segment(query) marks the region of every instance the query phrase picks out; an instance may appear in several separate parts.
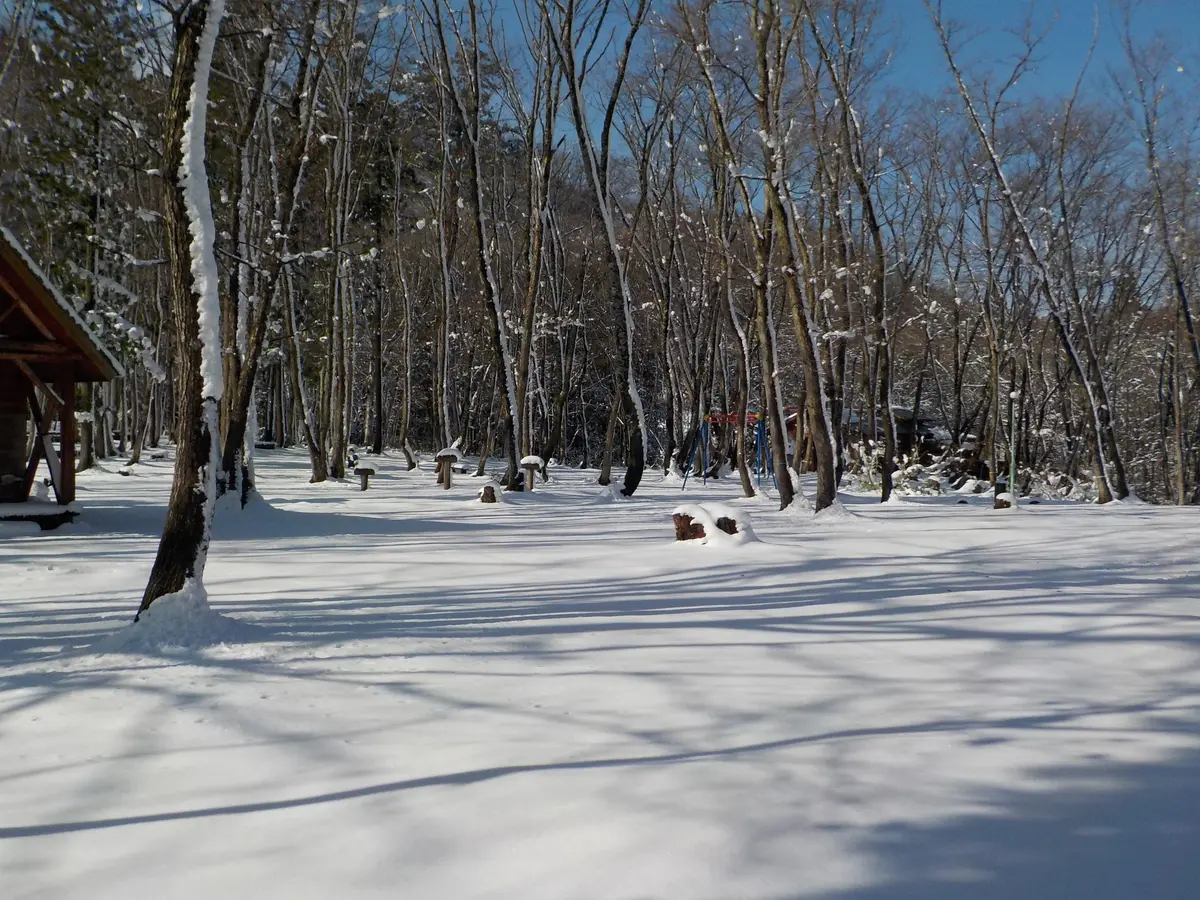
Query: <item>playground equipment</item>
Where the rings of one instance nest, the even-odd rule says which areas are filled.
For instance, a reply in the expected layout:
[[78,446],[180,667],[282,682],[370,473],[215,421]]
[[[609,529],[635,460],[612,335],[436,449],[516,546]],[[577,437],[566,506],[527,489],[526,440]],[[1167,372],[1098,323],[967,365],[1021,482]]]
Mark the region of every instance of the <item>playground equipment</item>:
[[[698,453],[701,453],[701,467],[702,483],[706,484],[708,469],[708,447],[710,440],[710,424],[739,426],[739,415],[730,413],[711,413],[706,416],[701,424],[698,439],[693,445],[689,460],[684,470],[681,490],[685,490]],[[755,456],[755,466],[757,485],[761,487],[764,467],[770,472],[773,486],[775,482],[772,455],[766,432],[766,425],[758,413],[746,413],[745,424],[754,426]]]

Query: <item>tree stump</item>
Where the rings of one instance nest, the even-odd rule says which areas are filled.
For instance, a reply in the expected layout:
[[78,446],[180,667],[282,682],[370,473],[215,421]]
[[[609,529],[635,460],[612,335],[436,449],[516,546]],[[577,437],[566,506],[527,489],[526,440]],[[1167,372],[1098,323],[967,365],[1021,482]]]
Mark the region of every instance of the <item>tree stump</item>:
[[706,534],[702,525],[694,520],[691,516],[676,512],[672,517],[674,523],[677,541],[695,540],[705,538]]
[[734,535],[738,533],[737,523],[734,519],[727,517],[718,517],[715,523],[717,528],[727,534]]
[[494,485],[488,484],[481,489],[479,497],[480,501],[484,503],[498,503]]
[[363,468],[354,468],[354,474],[360,477],[360,490],[364,491],[368,490],[368,486],[369,478],[377,473],[373,468]]
[[993,508],[997,510],[1012,509],[1012,495],[1008,492],[1009,488],[1007,483],[998,481],[995,486]]
[[718,504],[686,504],[675,509],[672,514],[677,541],[698,540],[709,544],[715,537],[723,541],[725,537],[736,538],[735,544],[756,540],[749,521],[744,520],[739,525],[739,513],[731,508]]

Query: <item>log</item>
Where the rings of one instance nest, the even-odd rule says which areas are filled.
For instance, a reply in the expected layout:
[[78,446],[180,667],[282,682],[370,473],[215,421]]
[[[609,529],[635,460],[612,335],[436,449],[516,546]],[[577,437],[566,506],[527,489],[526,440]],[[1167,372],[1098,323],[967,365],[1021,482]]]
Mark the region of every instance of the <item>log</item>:
[[368,490],[368,486],[369,478],[377,473],[373,468],[354,468],[354,474],[359,476],[360,480],[360,490],[364,491]]

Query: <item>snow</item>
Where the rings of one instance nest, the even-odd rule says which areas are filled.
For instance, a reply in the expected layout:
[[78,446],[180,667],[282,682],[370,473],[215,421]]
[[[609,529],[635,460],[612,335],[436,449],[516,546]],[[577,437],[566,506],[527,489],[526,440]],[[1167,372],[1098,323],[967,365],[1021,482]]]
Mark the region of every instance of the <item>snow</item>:
[[527,455],[520,460],[520,467],[532,466],[541,467],[545,464],[540,456],[532,455]]
[[160,597],[142,614],[136,624],[131,622],[91,648],[100,653],[115,653],[119,652],[152,654],[165,651],[192,650],[213,646],[252,641],[267,634],[260,629],[213,611],[209,605],[203,584],[193,579],[186,583],[181,591]]
[[442,449],[436,454],[436,458],[449,457],[457,461],[461,459],[462,455],[459,449],[453,445]]
[[152,606],[141,647],[125,642],[163,525],[172,460],[144,460],[135,479],[108,472],[79,473],[80,523],[49,532],[0,533],[0,894],[16,898],[200,897],[633,898],[1045,899],[1067,897],[1191,900],[1200,867],[1200,564],[1195,555],[1196,510],[1047,501],[1008,516],[949,494],[884,507],[875,496],[843,494],[838,522],[775,511],[770,502],[740,501],[737,481],[689,482],[688,500],[753,516],[757,544],[691,553],[675,542],[669,514],[682,500],[677,486],[646,480],[634,498],[578,511],[597,494],[596,472],[561,468],[554,493],[483,509],[473,501],[478,482],[441,489],[425,471],[406,472],[403,457],[380,456],[370,492],[338,482],[310,485],[305,451],[260,451],[258,487],[266,501],[218,512],[205,580],[208,598],[167,598]]
[[205,143],[209,82],[215,45],[225,9],[225,0],[212,0],[200,38],[194,76],[188,101],[188,114],[182,140],[182,156],[178,173],[183,191],[191,240],[190,248],[193,289],[197,297],[201,351],[202,397],[218,400],[222,398],[223,382],[220,336],[220,307],[218,291],[219,278],[215,256],[216,229],[213,219],[208,179],[205,162]]
[[487,488],[491,487],[495,500],[495,504],[488,505],[496,505],[505,502],[505,493],[503,485],[496,478],[488,477],[479,489],[477,493],[477,499],[482,502],[484,492]]
[[627,501],[633,499],[623,494],[620,483],[613,483],[601,487],[599,493],[591,497],[591,503],[596,504],[608,504],[623,501]]
[[[757,542],[747,511],[737,509],[720,503],[705,503],[703,504],[683,504],[672,510],[672,515],[685,515],[703,527],[706,536],[694,542],[703,545],[713,544],[718,545],[729,544],[736,545]],[[726,533],[716,525],[721,518],[728,518],[736,523],[737,533],[732,535]]]
[[813,521],[820,523],[834,523],[854,521],[857,517],[855,513],[851,512],[840,500],[835,500],[833,504],[818,512],[813,517]]

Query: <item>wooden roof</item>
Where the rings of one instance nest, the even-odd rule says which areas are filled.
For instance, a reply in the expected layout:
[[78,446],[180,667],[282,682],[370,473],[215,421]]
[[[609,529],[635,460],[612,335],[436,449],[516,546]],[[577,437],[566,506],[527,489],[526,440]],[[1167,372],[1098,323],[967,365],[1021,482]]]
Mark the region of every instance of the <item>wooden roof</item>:
[[63,297],[8,229],[0,226],[0,359],[22,360],[36,371],[52,378],[69,364],[75,381],[107,381],[124,374],[121,365],[103,345],[67,299]]

